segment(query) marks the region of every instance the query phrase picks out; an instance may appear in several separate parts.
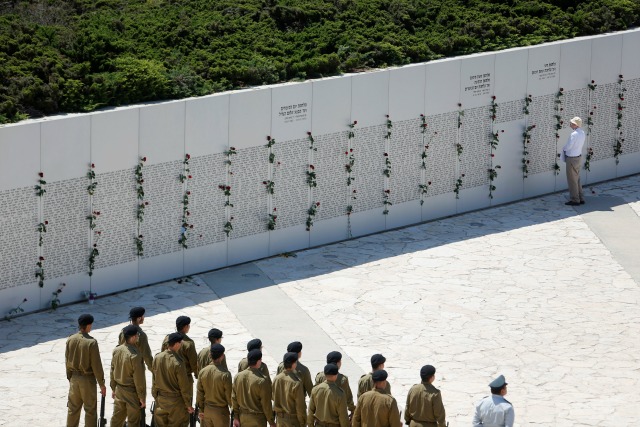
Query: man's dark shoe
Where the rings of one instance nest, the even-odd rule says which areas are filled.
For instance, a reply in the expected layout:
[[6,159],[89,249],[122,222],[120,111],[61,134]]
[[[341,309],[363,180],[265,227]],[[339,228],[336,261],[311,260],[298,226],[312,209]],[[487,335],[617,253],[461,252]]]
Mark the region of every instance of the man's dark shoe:
[[565,203],[565,205],[570,206],[579,206],[580,204],[579,202],[569,201]]
[[585,200],[581,200],[580,203],[582,205],[586,203]]

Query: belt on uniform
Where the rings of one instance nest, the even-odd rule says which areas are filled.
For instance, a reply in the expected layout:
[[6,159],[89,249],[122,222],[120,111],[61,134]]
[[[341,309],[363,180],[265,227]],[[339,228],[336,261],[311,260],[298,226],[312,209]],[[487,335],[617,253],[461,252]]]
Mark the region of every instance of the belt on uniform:
[[581,157],[581,155],[575,156],[569,156],[565,155],[565,157],[570,158],[577,158]]
[[78,371],[74,371],[73,373],[72,371],[72,375],[77,376],[81,376],[92,377],[95,375],[92,373],[83,373]]
[[266,417],[263,412],[256,412],[249,410],[240,408],[240,415],[249,415]]
[[412,419],[414,420],[411,420],[417,423],[424,424],[432,426],[437,426],[437,422],[433,421],[428,421]]
[[162,391],[158,390],[158,396],[167,397],[181,397],[181,394],[176,392],[172,392]]
[[216,405],[210,402],[206,401],[205,402],[205,406],[212,408],[227,409],[228,409],[228,406],[224,405]]
[[126,391],[132,392],[136,392],[137,391],[135,387],[136,386],[127,386],[119,384],[116,384],[116,389],[122,389]]
[[288,419],[297,420],[298,418],[296,414],[290,414],[282,412],[276,412],[277,417],[281,419]]
[[318,420],[315,421],[315,426],[318,427],[340,427],[340,424],[338,423],[330,423],[322,422]]

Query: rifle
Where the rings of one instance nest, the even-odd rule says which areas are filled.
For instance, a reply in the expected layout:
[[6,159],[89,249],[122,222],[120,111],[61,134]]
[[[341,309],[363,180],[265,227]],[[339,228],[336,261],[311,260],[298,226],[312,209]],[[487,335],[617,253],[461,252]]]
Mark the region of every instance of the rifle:
[[234,416],[234,412],[232,409],[230,416],[230,422],[229,427],[233,427]]
[[151,416],[151,422],[150,427],[157,427],[156,425],[154,413],[155,411],[155,402],[156,401],[152,402],[150,410]]
[[199,410],[197,404],[195,408],[194,407],[194,412],[190,414],[190,422],[189,427],[196,427],[196,422],[199,421],[199,416],[198,418]]
[[146,412],[145,408],[140,408],[140,423],[139,427],[147,427],[146,422]]
[[107,421],[104,415],[105,415],[105,397],[103,394],[101,397],[101,404],[100,415],[99,426],[102,427],[106,427],[107,423]]

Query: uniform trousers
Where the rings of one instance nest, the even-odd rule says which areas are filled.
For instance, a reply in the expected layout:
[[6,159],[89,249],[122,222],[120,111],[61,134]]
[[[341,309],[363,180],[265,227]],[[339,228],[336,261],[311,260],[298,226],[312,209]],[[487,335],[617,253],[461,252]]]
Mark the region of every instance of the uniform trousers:
[[569,192],[570,194],[570,200],[577,203],[584,200],[583,192],[580,180],[580,172],[582,164],[582,156],[576,157],[566,157],[566,174]]
[[267,424],[267,420],[265,414],[257,414],[244,412],[240,412],[240,423],[242,427],[265,427]]
[[276,419],[277,425],[279,427],[301,427],[300,423],[296,415],[292,415],[278,412],[277,415]]
[[422,421],[411,420],[409,426],[412,427],[437,427],[437,423],[436,422]]
[[123,427],[126,419],[128,426],[139,426],[141,414],[140,402],[136,392],[132,389],[128,389],[120,386],[116,386],[114,404],[114,409],[110,424],[111,427]]
[[87,375],[73,374],[71,377],[67,405],[68,409],[67,420],[67,427],[75,427],[79,425],[82,406],[84,407],[85,415],[85,426],[89,427],[93,427],[97,426],[97,382],[95,376],[91,375]]
[[189,414],[181,396],[164,396],[159,394],[156,399],[156,403],[154,416],[155,422],[157,427],[186,427],[189,423]]
[[202,427],[228,427],[230,423],[230,413],[228,407],[218,407],[205,404],[204,409],[204,417]]

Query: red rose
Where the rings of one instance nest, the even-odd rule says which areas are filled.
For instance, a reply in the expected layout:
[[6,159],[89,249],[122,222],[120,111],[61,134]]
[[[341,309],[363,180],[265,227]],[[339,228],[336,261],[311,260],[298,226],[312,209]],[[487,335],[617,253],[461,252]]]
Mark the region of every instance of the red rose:
[[39,172],[38,174],[40,178],[41,176],[41,179],[44,175],[43,172]]
[[622,100],[620,101],[624,101],[624,97],[619,98]]
[[187,191],[186,194],[189,195],[192,193],[189,191]]
[[219,185],[218,188],[224,190],[225,188],[225,186],[223,185]]
[[190,212],[188,211],[186,211],[186,215],[189,216],[190,216]]
[[618,106],[618,110],[621,111],[624,109],[620,106],[619,108]]
[[101,212],[97,211],[94,213],[98,216],[101,214],[99,213]]
[[143,235],[139,234],[141,235],[137,236],[141,239],[142,237],[143,239]]
[[91,163],[91,168],[95,168],[95,164],[93,163]]
[[311,132],[309,130],[307,133],[308,136],[311,136]]
[[355,125],[358,123],[355,119],[353,123]]
[[593,84],[596,82],[593,80],[591,80],[591,83]]
[[501,133],[504,133],[504,130],[501,130]]
[[424,117],[424,114],[420,114],[420,117]]
[[27,297],[26,299],[25,297],[23,300],[23,303],[28,301]]
[[236,150],[235,147],[230,147],[230,150],[235,151]]
[[273,210],[274,212],[278,209],[274,207]]
[[383,191],[388,194],[390,193],[390,190],[388,189]]
[[560,108],[560,111],[563,111],[563,108]]
[[193,229],[193,225],[190,225],[189,228],[192,229]]
[[48,222],[48,221],[45,220],[44,223],[46,225],[50,224]]
[[146,201],[144,202],[145,206],[148,205],[150,204],[148,203],[150,202]]
[[313,170],[315,169],[313,165],[309,165],[309,168]]
[[463,177],[465,177],[465,174],[460,175]]
[[348,151],[353,152],[353,149],[352,148]]
[[592,116],[593,116],[593,112],[588,113]]
[[[265,181],[262,182],[264,186],[265,185],[268,183]],[[223,188],[221,185],[220,188]]]
[[438,133],[439,132],[434,132],[434,135],[437,135]]
[[492,153],[491,156],[492,158],[496,156]]
[[386,118],[389,118],[389,115],[387,113]]
[[350,153],[347,151],[345,151],[345,155],[348,155]]
[[191,179],[192,179],[192,175],[188,175],[188,178]]
[[623,77],[622,73],[621,75],[620,73],[619,78],[622,79]]
[[231,215],[230,220],[233,220],[235,218],[232,216]]
[[94,243],[93,246],[95,249],[97,246],[97,244]]
[[320,207],[318,206],[320,206],[320,202],[316,202],[316,206]]
[[496,96],[492,96],[491,99],[494,100],[496,99]]
[[189,160],[191,156],[189,156],[191,155],[187,153],[185,156],[187,160]]
[[96,231],[97,236],[98,235],[101,235],[101,231]]
[[460,107],[463,105],[460,103],[458,103],[457,106]]
[[593,108],[594,109],[598,108],[594,105]]
[[271,136],[267,136],[266,138],[268,142],[269,141],[271,140]]
[[431,185],[431,181],[430,182],[429,180],[428,185]]
[[41,256],[39,258],[40,261],[43,261],[45,258]]
[[384,153],[384,156],[387,157],[388,157],[388,153]]
[[561,91],[559,92],[563,92],[564,89],[562,88],[558,89]]
[[142,158],[142,161],[145,162],[147,161],[147,157],[146,156]]

